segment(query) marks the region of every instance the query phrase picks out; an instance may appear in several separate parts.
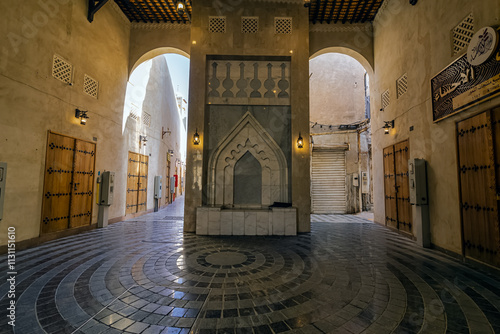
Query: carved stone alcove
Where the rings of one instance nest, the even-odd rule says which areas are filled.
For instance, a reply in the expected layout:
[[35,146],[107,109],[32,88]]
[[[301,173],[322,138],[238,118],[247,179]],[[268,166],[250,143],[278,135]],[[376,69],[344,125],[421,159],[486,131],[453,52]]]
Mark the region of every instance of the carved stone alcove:
[[[221,141],[209,159],[208,182],[209,191],[208,198],[208,204],[230,208],[251,208],[266,207],[276,202],[288,202],[288,170],[286,158],[281,149],[274,140],[250,112],[247,112],[237,124]],[[260,198],[260,203],[235,203],[235,187],[244,187],[246,182],[238,183],[238,175],[235,176],[235,167],[242,158],[255,165],[255,160],[259,163],[261,170],[257,173],[262,179],[255,183],[260,185],[260,196],[251,196],[251,198]],[[246,189],[237,189],[239,194]]]

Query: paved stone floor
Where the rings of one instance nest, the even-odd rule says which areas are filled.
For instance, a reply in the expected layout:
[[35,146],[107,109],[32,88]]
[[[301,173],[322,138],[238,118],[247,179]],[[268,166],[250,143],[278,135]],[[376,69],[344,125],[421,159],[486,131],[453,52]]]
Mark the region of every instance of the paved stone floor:
[[[312,232],[294,237],[204,237],[182,233],[182,204],[181,199],[168,208],[132,221],[117,223],[105,228],[47,243],[42,246],[17,252],[17,301],[15,333],[281,333],[500,333],[500,278],[477,271],[438,252],[419,248],[412,242],[378,225],[357,216],[335,217],[335,222],[320,222],[312,224]],[[6,258],[2,255],[0,295],[0,333],[14,332],[7,323],[6,310],[8,305],[6,275]]]

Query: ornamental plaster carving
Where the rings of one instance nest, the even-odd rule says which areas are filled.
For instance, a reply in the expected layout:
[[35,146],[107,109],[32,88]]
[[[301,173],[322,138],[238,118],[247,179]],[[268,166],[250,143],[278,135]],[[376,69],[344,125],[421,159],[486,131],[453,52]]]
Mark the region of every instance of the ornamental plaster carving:
[[191,29],[191,24],[189,23],[172,23],[168,22],[158,23],[133,22],[131,25],[132,29],[158,30],[186,30]]
[[226,207],[234,207],[234,168],[238,160],[249,151],[260,164],[262,169],[262,186],[261,190],[262,206],[268,206],[275,202],[288,202],[288,172],[286,159],[280,147],[269,134],[248,111],[238,123],[219,144],[209,160],[209,205],[222,205]]
[[370,32],[373,28],[371,23],[367,23],[363,24],[310,24],[309,32],[359,32],[361,31],[366,32]]

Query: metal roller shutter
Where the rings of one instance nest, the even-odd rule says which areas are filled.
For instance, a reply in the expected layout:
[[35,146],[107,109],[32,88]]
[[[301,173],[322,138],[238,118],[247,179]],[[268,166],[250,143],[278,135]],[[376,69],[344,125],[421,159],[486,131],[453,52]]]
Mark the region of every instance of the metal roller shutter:
[[346,213],[346,191],[345,187],[346,177],[345,154],[345,149],[315,149],[312,154],[312,178],[311,182],[312,204],[312,213],[319,214],[342,214]]

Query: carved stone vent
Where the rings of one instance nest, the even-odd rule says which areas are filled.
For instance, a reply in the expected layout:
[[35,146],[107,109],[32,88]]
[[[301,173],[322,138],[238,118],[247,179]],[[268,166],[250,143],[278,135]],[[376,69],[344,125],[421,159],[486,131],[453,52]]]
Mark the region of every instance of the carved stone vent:
[[94,79],[86,74],[85,73],[84,80],[83,91],[90,96],[95,98],[96,100],[98,97],[98,93],[99,85],[98,81]]
[[292,18],[290,17],[276,17],[275,20],[275,33],[278,34],[291,34],[292,32]]
[[385,90],[387,91],[383,92],[381,96],[382,100],[382,109],[384,109],[389,106],[390,102],[390,94],[389,90]]
[[467,17],[462,20],[452,31],[453,49],[453,55],[458,54],[463,49],[467,48],[474,34],[474,20],[473,15],[471,12]]
[[142,117],[143,115],[142,120],[143,118],[143,124],[149,127],[151,126],[151,115],[149,113],[145,112],[143,112]]
[[241,25],[242,33],[256,33],[258,32],[259,24],[259,18],[257,17],[242,17],[241,20]]
[[209,19],[209,32],[212,33],[225,33],[226,31],[226,17],[224,16],[210,16]]
[[60,56],[56,54],[53,57],[53,59],[52,76],[57,79],[67,84],[71,84],[72,83],[73,71],[73,65]]
[[402,95],[406,93],[408,88],[408,80],[407,73],[405,73],[396,81],[397,93],[397,98],[399,99]]

